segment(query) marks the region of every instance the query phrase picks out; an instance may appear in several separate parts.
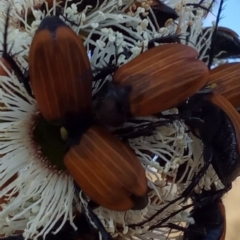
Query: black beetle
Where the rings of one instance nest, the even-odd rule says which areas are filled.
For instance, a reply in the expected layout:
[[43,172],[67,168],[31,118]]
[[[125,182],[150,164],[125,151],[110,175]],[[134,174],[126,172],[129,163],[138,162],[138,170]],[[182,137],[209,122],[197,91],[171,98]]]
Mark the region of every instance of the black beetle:
[[[195,194],[193,201],[195,205],[191,212],[191,216],[195,222],[194,224],[190,224],[184,232],[183,240],[211,240],[209,239],[218,240],[222,240],[225,238],[226,226],[226,221],[225,208],[222,201],[220,197],[214,198],[211,191],[204,191],[199,195]],[[204,198],[211,198],[205,201]]]
[[[238,113],[228,100],[219,94],[209,92],[211,93],[199,93],[190,98],[187,103],[186,103],[179,107],[180,115],[189,114],[185,121],[186,123],[194,133],[198,135],[203,142],[203,155],[206,167],[211,163],[219,178],[226,187],[229,187],[234,180],[240,175],[240,117]],[[203,174],[203,169],[197,175]],[[196,128],[198,132],[197,134]]]
[[[213,187],[209,190],[202,190],[201,194],[194,193],[191,197],[193,204],[192,203],[193,208],[190,213],[190,217],[192,217],[195,223],[189,223],[187,228],[172,223],[168,223],[164,225],[159,226],[159,224],[155,225],[154,227],[158,226],[159,227],[165,227],[178,230],[184,232],[183,236],[183,240],[224,240],[226,231],[226,219],[225,208],[221,199],[225,192],[224,190],[217,190]],[[169,217],[173,217],[176,213],[173,212]]]
[[[182,104],[179,107],[179,115],[175,115],[163,116],[169,120],[183,119],[192,132],[202,140],[203,144],[203,151],[204,165],[196,175],[194,176],[189,185],[180,196],[166,204],[163,208],[159,210],[149,218],[141,223],[129,225],[131,227],[137,227],[142,226],[157,216],[171,205],[182,199],[186,200],[191,196],[194,189],[196,187],[200,180],[206,172],[211,163],[218,176],[225,188],[221,190],[224,193],[230,190],[232,186],[232,182],[240,175],[240,116],[236,109],[232,106],[226,98],[216,93],[211,92],[208,90],[203,90],[191,97],[187,102]],[[155,225],[160,227],[165,220]]]

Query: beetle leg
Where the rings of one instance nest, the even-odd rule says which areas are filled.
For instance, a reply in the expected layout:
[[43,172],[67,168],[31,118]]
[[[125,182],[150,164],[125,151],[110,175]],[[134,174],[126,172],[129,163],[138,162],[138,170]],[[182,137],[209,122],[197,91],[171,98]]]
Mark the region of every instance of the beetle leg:
[[[121,138],[125,139],[129,139],[136,138],[142,136],[148,136],[152,135],[156,128],[170,123],[176,120],[186,120],[184,119],[190,120],[195,122],[197,126],[198,126],[204,123],[202,119],[196,117],[182,116],[179,114],[164,115],[160,114],[155,116],[159,117],[163,119],[153,122],[149,121],[145,121],[143,124],[143,120],[141,120],[141,124],[137,124],[134,126],[130,126],[117,129],[113,131],[113,135],[114,134]],[[199,137],[196,133],[193,133],[198,139]]]
[[153,225],[150,228],[149,226],[149,230],[153,230],[157,228],[159,228],[165,225],[162,225],[167,222],[170,219],[181,212],[194,206],[194,204],[189,204],[176,211],[168,215],[168,216],[157,223]]
[[114,41],[115,51],[115,63],[109,63],[105,62],[105,66],[101,68],[97,68],[93,71],[98,74],[96,74],[93,79],[93,82],[98,82],[100,80],[102,81],[99,84],[99,89],[102,85],[103,86],[105,80],[107,76],[112,75],[117,70],[119,66],[118,61],[119,58],[121,54],[127,55],[126,48],[124,48],[123,52],[118,53],[118,48],[115,42]]
[[10,52],[11,52],[13,45],[11,46],[9,52],[8,50],[7,40],[8,30],[10,11],[10,4],[7,10],[6,21],[3,36],[3,45],[2,56],[11,67],[17,77],[19,81],[19,82],[23,84],[28,94],[32,97],[34,97],[33,96],[29,82],[29,77],[27,72],[23,73],[22,71],[14,59]]
[[150,49],[154,47],[155,46],[154,43],[160,43],[158,44],[167,43],[180,43],[180,36],[182,35],[176,34],[170,34],[166,36],[162,36],[158,38],[155,38],[149,41],[148,44],[148,49]]
[[[99,239],[106,240],[112,240],[112,239],[111,235],[107,232],[103,225],[97,216],[92,210],[88,203],[82,203],[82,210],[89,224],[89,225],[93,231],[95,231],[97,230],[101,236],[101,238]],[[83,193],[82,192],[83,196],[82,195],[83,199],[85,197]],[[78,187],[77,187],[78,189],[80,188]],[[75,185],[76,187],[76,184]]]
[[[147,123],[144,123],[138,124],[135,126],[130,126],[118,129],[113,131],[113,133],[124,140],[131,139],[143,136],[151,136],[157,127],[163,126],[171,122],[170,121],[165,119],[164,119],[154,122],[151,122],[147,121]],[[142,123],[142,120],[141,121]]]
[[[112,239],[111,235],[107,232],[103,225],[97,216],[92,210],[92,207],[89,205],[98,206],[100,205],[95,205],[95,202],[90,201],[90,202],[86,204],[82,203],[82,210],[88,223],[90,228],[93,229],[93,225],[92,224],[93,222],[96,227],[94,228],[97,229],[101,235],[103,240],[112,240]],[[75,190],[81,194],[83,199],[85,198],[85,197],[84,193],[80,193],[81,190],[77,183],[74,180],[74,186]]]

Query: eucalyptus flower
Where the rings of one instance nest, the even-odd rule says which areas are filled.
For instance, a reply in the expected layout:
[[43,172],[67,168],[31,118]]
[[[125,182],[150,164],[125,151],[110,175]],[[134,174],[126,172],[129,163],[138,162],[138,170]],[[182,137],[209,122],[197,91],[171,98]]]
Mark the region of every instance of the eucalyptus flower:
[[[1,188],[0,197],[5,201],[1,204],[0,221],[0,234],[7,236],[13,235],[18,231],[23,232],[25,239],[36,239],[40,236],[45,236],[52,231],[55,224],[59,224],[54,234],[60,231],[68,220],[72,226],[73,231],[80,226],[76,226],[73,221],[74,216],[79,209],[79,205],[86,202],[74,188],[73,180],[64,167],[62,156],[64,149],[64,141],[56,136],[54,130],[41,117],[36,100],[28,95],[24,87],[6,64],[2,60],[1,69],[7,73],[0,77],[0,108],[0,184]],[[169,21],[164,27],[158,28],[149,17],[152,1],[148,0],[131,1],[127,0],[96,1],[96,6],[92,7],[87,6],[80,13],[76,4],[67,5],[67,0],[60,17],[83,39],[93,71],[102,68],[113,59],[117,61],[117,67],[130,61],[142,52],[147,50],[148,42],[154,39],[176,33],[183,37],[182,44],[188,43],[184,38],[188,35],[190,45],[203,55],[210,45],[211,34],[204,45],[198,45],[198,38],[202,33],[202,22],[207,12],[203,9],[185,5],[189,3],[199,3],[201,0],[172,0],[164,1],[167,5],[175,9],[179,17],[176,21]],[[149,227],[160,220],[165,218],[168,214],[180,209],[181,205],[177,203],[170,206],[153,219],[143,226],[135,229],[127,226],[144,221],[167,204],[166,202],[175,199],[183,190],[203,164],[201,142],[186,131],[185,125],[180,120],[157,128],[151,136],[137,138],[129,140],[129,145],[135,152],[145,169],[149,188],[149,204],[145,209],[138,211],[117,212],[101,207],[94,210],[106,229],[113,237],[145,239],[150,237],[164,240],[170,229],[160,228],[150,232]],[[53,7],[42,9],[43,0],[12,0],[9,26],[8,31],[8,47],[23,71],[28,69],[28,55],[32,39],[39,25],[44,17],[56,12],[57,3],[53,0]],[[208,189],[212,182],[217,182],[217,176],[211,168],[199,183],[199,188]],[[8,1],[0,0],[0,29],[4,31]],[[182,211],[169,221],[175,223],[193,221],[188,212]],[[206,9],[211,5],[211,1],[204,1],[203,5]],[[93,95],[99,90],[98,84],[93,85]],[[154,122],[157,118],[150,117],[142,119]],[[176,113],[176,109],[165,111],[165,114]],[[129,55],[122,54],[127,49]],[[116,60],[116,50],[119,54]],[[185,170],[179,170],[183,165]]]

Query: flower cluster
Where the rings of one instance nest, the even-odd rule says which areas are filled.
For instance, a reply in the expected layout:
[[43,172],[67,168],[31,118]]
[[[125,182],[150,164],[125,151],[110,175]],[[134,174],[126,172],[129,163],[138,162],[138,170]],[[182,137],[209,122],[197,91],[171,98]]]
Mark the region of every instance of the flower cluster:
[[[38,125],[40,113],[36,99],[30,96],[9,65],[3,58],[1,64],[0,89],[0,183],[1,189],[0,234],[10,236],[21,232],[26,239],[36,239],[40,236],[44,237],[54,230],[54,234],[59,233],[64,226],[69,221],[73,231],[81,227],[74,224],[74,216],[79,212],[79,205],[84,204],[86,200],[75,190],[72,176],[64,169],[62,158],[56,159],[63,150],[65,145],[57,142],[47,124]],[[168,0],[162,2],[163,6],[171,8],[177,14],[175,19],[167,18],[161,26],[154,11],[159,1],[149,0],[99,0],[86,4],[88,0],[76,1],[65,0],[62,6],[60,1],[28,0],[12,0],[7,37],[7,46],[15,60],[23,72],[28,69],[28,59],[31,42],[40,23],[45,16],[58,14],[60,18],[83,40],[89,59],[93,74],[108,64],[114,64],[118,67],[126,64],[147,50],[151,41],[174,35],[178,43],[188,45],[196,49],[199,54],[199,59],[207,62],[214,28],[203,29],[202,24],[203,20],[212,7],[212,1],[188,0]],[[188,131],[184,123],[178,119],[169,123],[159,126],[148,136],[139,136],[128,140],[128,144],[134,151],[145,170],[148,183],[148,206],[142,210],[131,210],[124,212],[115,211],[102,207],[97,207],[94,211],[108,232],[115,238],[132,239],[130,238],[145,239],[153,238],[165,239],[169,232],[169,228],[161,228],[150,230],[153,225],[166,218],[169,214],[181,209],[184,205],[177,202],[160,211],[168,202],[177,198],[189,184],[194,175],[200,170],[204,162],[202,156],[202,142]],[[222,185],[211,166],[198,184],[197,189],[210,189],[212,182],[220,189]],[[194,222],[188,211],[181,211],[172,218],[165,221],[178,224],[182,222],[190,223]],[[0,0],[0,26],[1,32],[5,32],[6,14],[10,1]],[[155,116],[135,118],[141,122],[157,122],[162,118]],[[136,224],[148,219],[158,211],[158,215],[141,226],[131,228],[130,224]],[[226,68],[226,73],[233,69],[231,79],[237,78],[237,67],[232,65]],[[210,74],[210,83],[215,82],[219,77],[219,72],[212,70]],[[99,91],[102,85],[97,83],[93,83],[93,95]],[[178,109],[169,109],[162,114],[178,114]],[[48,152],[56,157],[51,157],[43,151],[44,146],[48,146]],[[129,121],[125,125],[134,127],[138,124]],[[153,45],[160,45],[157,41]],[[1,41],[5,41],[2,35]]]

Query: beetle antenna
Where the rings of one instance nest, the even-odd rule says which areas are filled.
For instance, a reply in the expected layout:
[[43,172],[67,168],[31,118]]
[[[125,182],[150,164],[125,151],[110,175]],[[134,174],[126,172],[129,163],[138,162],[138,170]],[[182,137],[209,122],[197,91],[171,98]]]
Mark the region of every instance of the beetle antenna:
[[209,56],[208,67],[210,69],[213,62],[215,51],[215,43],[217,39],[217,35],[218,25],[221,18],[221,13],[224,7],[223,5],[225,1],[226,0],[220,0],[220,3],[217,16],[216,21],[216,23],[212,36],[210,50]]

